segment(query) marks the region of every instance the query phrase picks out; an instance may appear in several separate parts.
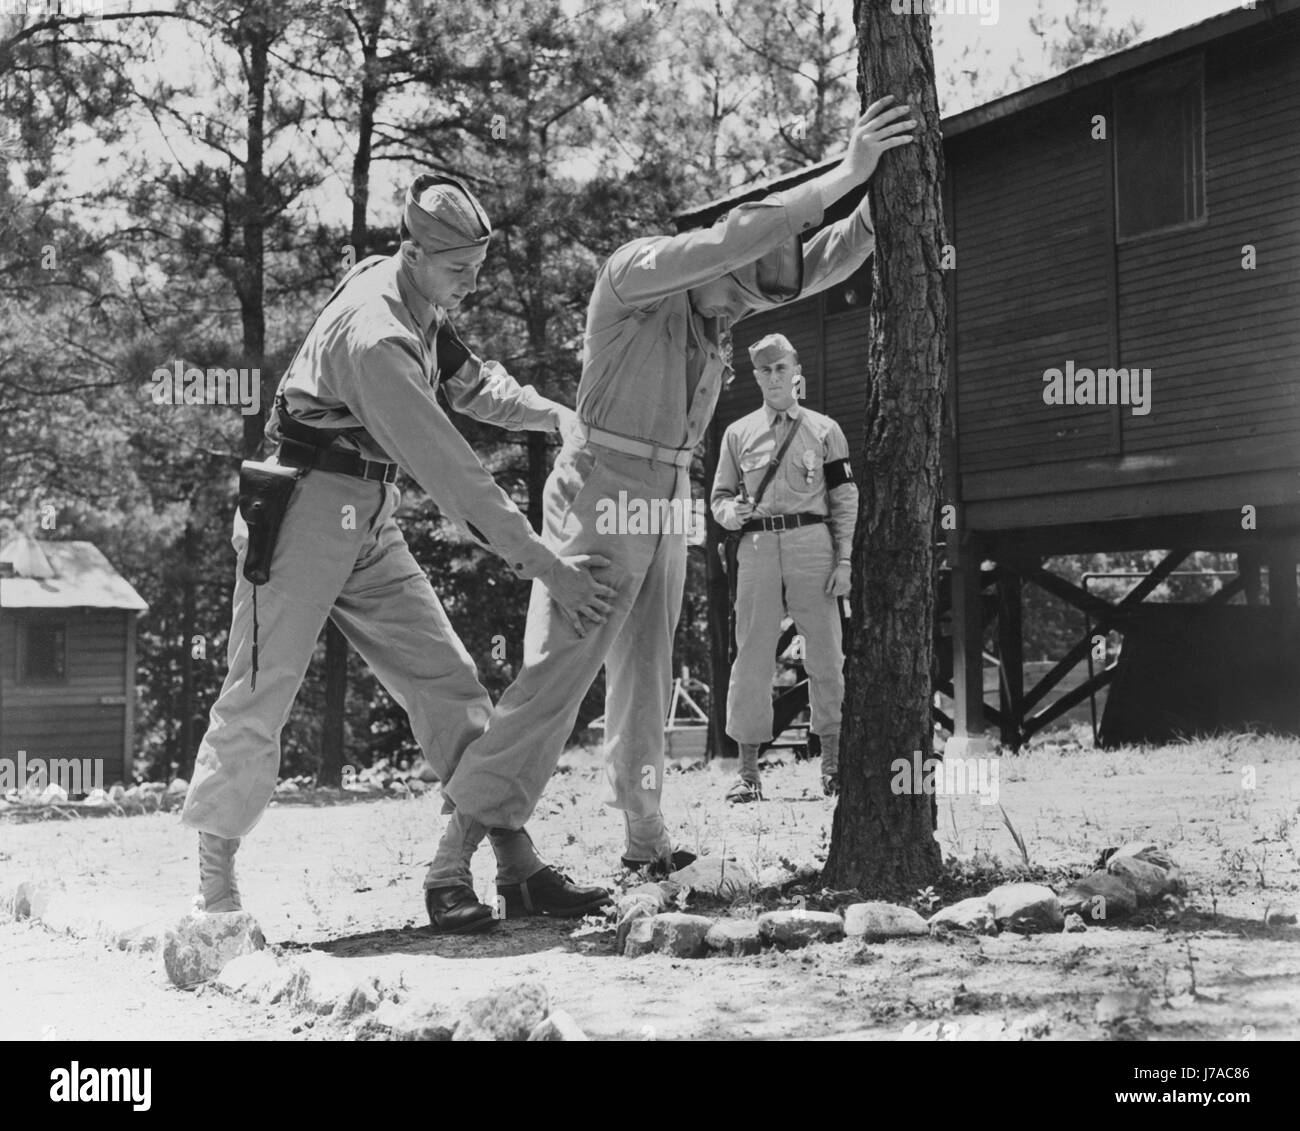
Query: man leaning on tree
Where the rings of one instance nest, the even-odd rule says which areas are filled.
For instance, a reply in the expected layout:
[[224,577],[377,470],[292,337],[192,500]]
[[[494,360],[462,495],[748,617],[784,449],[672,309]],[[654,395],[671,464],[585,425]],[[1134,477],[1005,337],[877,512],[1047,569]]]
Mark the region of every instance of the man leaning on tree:
[[872,252],[874,236],[865,199],[848,217],[811,235],[828,207],[869,179],[884,152],[912,141],[909,109],[888,97],[874,103],[852,124],[843,160],[813,180],[738,206],[710,229],[637,239],[616,250],[601,268],[589,304],[577,409],[580,423],[567,438],[545,487],[543,541],[557,554],[600,554],[611,561],[608,578],[618,589],[610,615],[598,625],[583,625],[535,583],[529,608],[522,669],[497,704],[485,733],[471,744],[447,790],[457,807],[424,882],[431,888],[464,882],[475,847],[490,828],[519,828],[532,814],[574,724],[581,702],[603,665],[606,669],[606,804],[622,812],[625,838],[623,865],[655,872],[680,866],[694,857],[675,850],[660,808],[673,639],[682,601],[686,561],[685,531],[642,534],[606,532],[597,520],[602,500],[644,501],[649,507],[689,498],[691,454],[704,435],[729,374],[730,326],[745,316],[819,291],[848,278]]

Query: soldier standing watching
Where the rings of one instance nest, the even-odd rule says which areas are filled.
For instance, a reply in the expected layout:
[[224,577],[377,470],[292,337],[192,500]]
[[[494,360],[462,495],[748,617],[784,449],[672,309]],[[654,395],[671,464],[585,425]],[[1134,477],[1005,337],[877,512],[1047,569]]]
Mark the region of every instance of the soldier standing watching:
[[[467,745],[484,730],[492,704],[426,575],[412,556],[394,519],[401,495],[392,482],[401,465],[446,513],[576,620],[603,623],[615,591],[591,575],[603,558],[558,555],[538,538],[511,499],[497,485],[435,399],[439,384],[456,410],[510,430],[559,431],[573,423],[572,411],[518,384],[498,363],[479,360],[457,338],[446,313],[474,291],[492,229],[471,192],[456,179],[425,173],[407,191],[398,253],[365,259],[349,272],[312,326],[282,380],[266,433],[277,449],[268,466],[298,470],[263,585],[252,586],[243,569],[249,549],[249,526],[237,512],[232,539],[238,558],[226,679],[198,753],[181,821],[199,831],[201,894],[206,911],[236,911],[241,905],[234,874],[234,851],[261,818],[276,785],[283,728],[327,617],[332,618],[409,717],[415,739],[446,788]],[[492,910],[477,901],[467,875],[461,883],[425,894],[429,919],[437,931],[473,933],[493,926]],[[526,832],[518,827],[492,831],[500,889],[546,872]],[[561,876],[550,888],[548,910],[586,909],[605,901],[603,890],[578,888]]]
[[858,502],[845,436],[835,420],[798,404],[794,392],[803,375],[795,350],[782,334],[771,334],[749,348],[755,377],[764,399],[764,406],[731,424],[724,433],[710,503],[716,521],[726,529],[743,531],[736,558],[736,654],[728,687],[726,728],[741,750],[740,776],[726,794],[735,803],[762,799],[758,757],[761,746],[773,738],[772,686],[783,615],[788,613],[804,641],[803,665],[808,674],[812,732],[821,740],[823,789],[828,796],[837,792],[840,727],[844,682],[839,599],[849,594],[852,545]]

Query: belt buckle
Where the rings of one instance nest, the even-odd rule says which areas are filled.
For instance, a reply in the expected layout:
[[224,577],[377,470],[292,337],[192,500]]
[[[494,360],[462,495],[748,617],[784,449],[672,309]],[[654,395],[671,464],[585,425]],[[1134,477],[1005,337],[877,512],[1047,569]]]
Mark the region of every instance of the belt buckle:
[[775,532],[783,532],[787,529],[786,524],[786,515],[773,515],[771,520],[773,524],[771,529]]

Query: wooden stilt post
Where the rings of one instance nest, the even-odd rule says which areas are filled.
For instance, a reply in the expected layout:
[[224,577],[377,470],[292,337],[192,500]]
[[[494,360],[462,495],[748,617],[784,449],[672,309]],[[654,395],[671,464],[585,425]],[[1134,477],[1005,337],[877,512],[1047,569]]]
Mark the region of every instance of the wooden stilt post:
[[1022,713],[1024,685],[1021,589],[1021,579],[1014,571],[999,567],[997,575],[998,619],[998,652],[1001,665],[1000,693],[1001,725],[1001,738],[1004,745],[1017,750],[1021,743]]
[[1295,545],[1284,543],[1269,547],[1268,556],[1269,592],[1269,605],[1286,609],[1297,608],[1297,589],[1296,580],[1297,554]]
[[1245,587],[1245,600],[1248,605],[1260,605],[1261,591],[1261,561],[1259,552],[1255,550],[1240,550],[1237,554],[1237,569]]
[[985,732],[983,689],[983,653],[982,644],[983,624],[979,548],[955,531],[950,534],[948,546],[952,588],[952,617],[954,716],[954,732],[945,749],[945,755],[963,756],[992,752],[993,746]]

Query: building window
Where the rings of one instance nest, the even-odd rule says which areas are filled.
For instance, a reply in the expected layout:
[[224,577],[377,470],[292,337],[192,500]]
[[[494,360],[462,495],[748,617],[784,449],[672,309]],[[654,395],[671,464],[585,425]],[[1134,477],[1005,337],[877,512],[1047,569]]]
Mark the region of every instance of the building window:
[[1115,100],[1115,139],[1117,234],[1122,239],[1196,222],[1205,217],[1205,189],[1203,69],[1200,58],[1162,68],[1117,85]]
[[19,636],[20,646],[18,655],[19,667],[19,681],[23,683],[58,683],[66,680],[66,625],[40,622],[29,622],[22,625]]
[[871,256],[844,282],[827,289],[824,293],[826,301],[825,313],[829,315],[853,311],[865,312],[869,309],[872,291],[872,257]]

